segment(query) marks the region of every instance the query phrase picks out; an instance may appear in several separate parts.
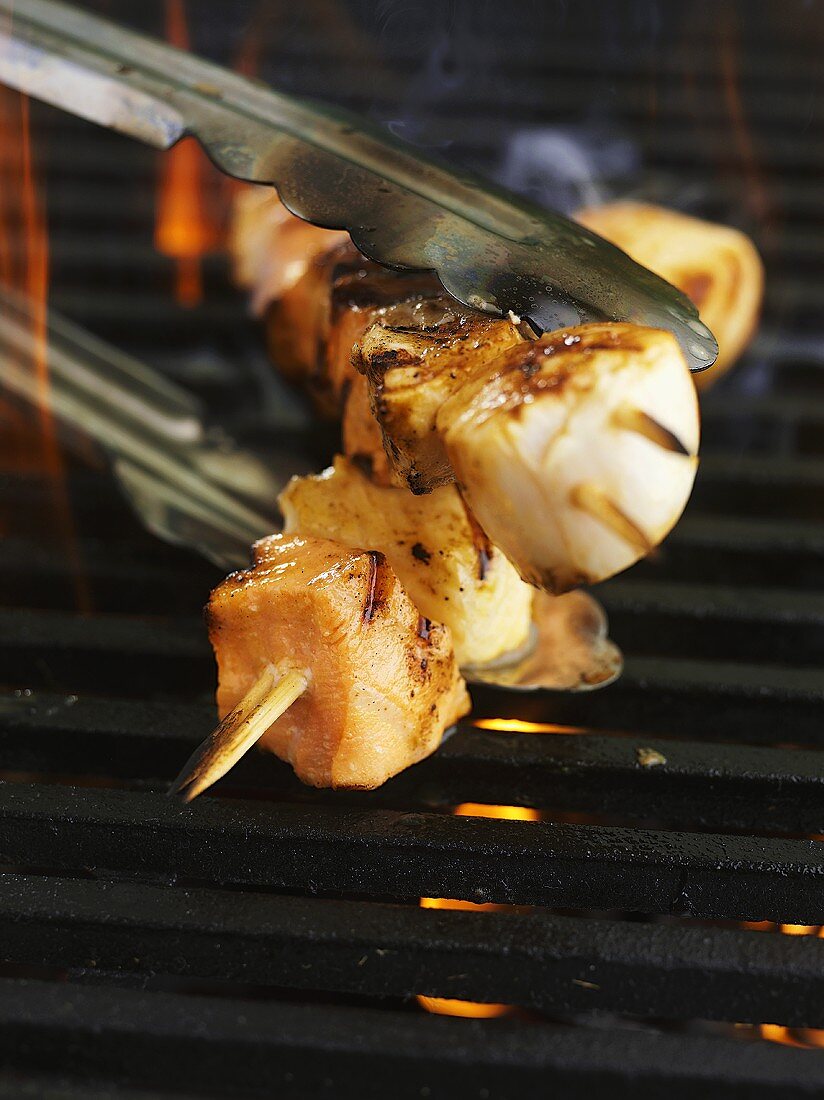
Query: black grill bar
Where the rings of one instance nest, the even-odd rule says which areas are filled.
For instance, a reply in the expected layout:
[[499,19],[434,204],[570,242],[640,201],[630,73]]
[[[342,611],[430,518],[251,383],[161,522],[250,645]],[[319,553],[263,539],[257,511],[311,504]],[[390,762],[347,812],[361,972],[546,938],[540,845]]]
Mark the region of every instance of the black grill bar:
[[[83,540],[77,547],[85,581],[92,594],[92,605],[96,607],[117,607],[121,613],[138,615],[179,613],[189,615],[192,609],[189,590],[180,588],[179,579],[182,565],[194,577],[202,577],[204,592],[214,583],[215,571],[204,562],[191,561],[188,555],[182,561],[174,552],[163,554],[148,552],[141,556],[134,553],[134,547],[120,554],[94,540]],[[0,544],[0,601],[4,607],[53,608],[74,608],[76,604],[74,577],[63,546],[33,544],[28,539],[4,538]]]
[[7,1066],[39,1073],[62,1070],[70,1062],[74,1072],[96,1079],[128,1080],[138,1086],[242,1096],[273,1095],[302,1100],[313,1095],[410,1098],[519,1096],[525,1100],[544,1100],[548,1081],[567,1100],[603,1095],[618,1100],[658,1100],[663,1092],[674,1100],[694,1100],[694,1096],[756,1100],[774,1095],[792,1099],[819,1095],[824,1077],[824,1058],[814,1053],[806,1057],[772,1044],[751,1045],[720,1038],[600,1029],[573,1029],[516,1021],[497,1021],[492,1042],[489,1028],[479,1021],[447,1020],[399,1012],[196,998],[8,980],[0,984],[0,1051]]
[[728,662],[628,657],[622,678],[606,692],[541,698],[524,695],[514,701],[510,695],[506,708],[499,693],[477,689],[473,692],[475,716],[488,717],[504,713],[527,720],[542,721],[600,729],[631,729],[636,733],[743,741],[758,744],[787,742],[798,745],[817,746],[824,744],[821,716],[824,699],[824,682],[818,670]]
[[[607,691],[574,695],[525,694],[517,696],[479,687],[473,693],[476,717],[506,716],[600,729],[630,728],[645,735],[701,736],[710,721],[713,739],[769,743],[790,735],[795,744],[820,745],[824,739],[820,717],[824,696],[824,683],[818,670],[713,660],[629,657],[622,679]],[[10,687],[131,695],[202,695],[215,674],[203,626],[197,618],[142,620],[111,616],[80,618],[62,612],[0,611],[0,674]],[[136,660],[140,664],[141,677],[135,678]]]
[[[243,760],[216,791],[252,789],[281,797],[329,801],[343,800],[368,807],[450,806],[467,801],[542,807],[615,816],[630,821],[661,821],[690,828],[747,829],[759,832],[824,833],[824,780],[819,753],[677,741],[553,733],[539,734],[481,730],[468,724],[447,740],[436,755],[367,795],[310,792],[294,778],[291,769],[270,754],[255,753]],[[0,756],[6,769],[137,781],[167,782],[215,721],[212,705],[174,706],[112,700],[68,700],[63,696],[23,696],[0,699]],[[656,766],[643,766],[640,749],[660,753]]]
[[396,897],[445,896],[475,901],[623,910],[739,920],[773,920],[803,924],[824,924],[824,846],[818,842],[525,822],[283,804],[276,806],[202,799],[195,808],[185,808],[157,794],[8,784],[0,785],[1,859],[5,864],[181,877],[217,882]]
[[665,587],[655,581],[621,580],[610,582],[598,589],[598,596],[608,613],[612,632],[618,642],[633,654],[675,655],[724,660],[734,655],[737,659],[759,661],[768,656],[771,663],[797,666],[820,666],[824,661],[824,595],[762,588],[743,597],[740,591],[728,587],[687,584]]
[[736,516],[786,518],[792,520],[820,520],[822,495],[824,491],[824,460],[817,458],[784,458],[776,456],[747,455],[710,455],[703,459],[691,502],[693,514],[706,511]]
[[[815,512],[807,519],[771,518],[767,504],[753,514],[735,515],[738,491],[733,474],[721,463],[715,473],[710,459],[710,473],[700,472],[699,486],[707,481],[710,496],[719,494],[713,483],[731,477],[728,514],[704,513],[692,505],[653,559],[643,564],[642,572],[652,578],[672,579],[674,560],[679,574],[693,582],[764,585],[767,580],[773,588],[824,586],[824,532]],[[68,480],[73,509],[79,519],[91,525],[92,518],[98,533],[105,534],[108,545],[120,541],[127,557],[140,529],[123,518],[128,515],[121,495],[109,475],[73,471]],[[53,485],[37,475],[16,474],[12,476],[0,472],[0,506],[15,514],[15,530],[22,534],[26,512],[46,514],[53,502]],[[286,433],[285,445],[320,462],[323,458],[310,450],[311,443],[302,432]],[[811,506],[824,492],[824,465],[817,463],[822,473],[819,481],[814,477],[808,489]],[[795,476],[791,469],[776,490],[777,495],[795,493]],[[93,543],[89,571],[102,568],[115,573],[118,564],[111,559],[106,567],[99,564]],[[741,484],[742,492],[749,493],[753,471],[748,471]],[[204,566],[192,557],[192,569],[203,570]],[[40,557],[47,557],[48,547],[36,548]],[[766,477],[768,472],[760,465],[754,474]]]
[[[665,657],[731,660],[801,666],[821,664],[824,659],[824,595],[763,589],[743,597],[739,591],[719,586],[681,585],[666,587],[656,581],[620,580],[605,585],[598,594],[610,616],[615,639],[629,652],[641,656],[650,653]],[[207,640],[200,619],[181,616],[158,638],[150,623],[100,617],[89,632],[86,621],[57,612],[4,610],[0,612],[0,646],[17,644],[18,658],[9,655],[7,667],[30,667],[32,650],[73,653],[90,645],[126,659],[136,654],[168,657],[171,662],[202,660],[203,681],[208,682],[210,660]],[[206,590],[213,573],[199,568]],[[165,675],[175,675],[173,662]],[[112,583],[129,584],[121,576]]]
[[[665,583],[679,580],[708,585],[763,586],[768,577],[774,587],[784,590],[824,589],[824,530],[820,524],[707,516],[685,516],[652,559],[635,566],[632,578]],[[162,613],[164,602],[176,594],[192,608],[188,585],[181,593],[179,581],[181,571],[187,572],[205,594],[214,583],[218,574],[193,556],[178,554],[131,529],[121,532],[122,541],[114,549],[116,506],[112,502],[112,529],[110,540],[83,539],[79,548],[84,571],[99,595],[100,607],[111,606],[122,612]],[[54,545],[33,545],[30,539],[6,537],[0,545],[0,592],[7,607],[29,602],[27,606],[60,606],[48,601],[48,589],[71,581],[71,571],[62,547]],[[27,492],[4,487],[0,478],[0,505],[11,508],[49,503],[34,487]],[[747,598],[739,592],[741,604]],[[608,590],[600,588],[599,597]]]
[[[725,397],[716,395],[705,403],[702,413],[703,454],[708,454],[724,445],[734,447],[736,443],[746,443],[749,453],[773,453],[821,455],[824,450],[824,419],[819,405],[796,395],[781,396],[780,392],[766,396],[748,399],[738,395]],[[780,386],[780,376],[776,380]]]
[[196,889],[171,889],[139,884],[3,875],[0,879],[0,924],[4,958],[17,964],[211,980],[317,991],[397,998],[416,994],[532,1007],[560,1015],[607,1011],[642,1017],[709,1019],[813,1027],[824,1026],[824,942],[819,938],[621,921],[589,920],[529,913],[472,913],[403,906]]
[[634,568],[635,577],[672,581],[718,583],[737,586],[742,603],[748,594],[740,591],[742,586],[763,586],[766,580],[780,588],[824,589],[824,528],[821,523],[689,514],[681,520],[652,560],[647,560]]
[[[105,691],[106,684],[129,695],[128,682],[132,682],[131,692],[145,697],[164,690],[177,694],[190,690],[202,690],[213,681],[209,647],[201,620],[191,617],[149,619],[114,616],[81,617],[60,612],[0,610],[0,659],[3,679],[20,687],[37,686],[32,681],[40,675],[48,686],[73,690]],[[139,662],[140,678],[134,680],[135,662]]]

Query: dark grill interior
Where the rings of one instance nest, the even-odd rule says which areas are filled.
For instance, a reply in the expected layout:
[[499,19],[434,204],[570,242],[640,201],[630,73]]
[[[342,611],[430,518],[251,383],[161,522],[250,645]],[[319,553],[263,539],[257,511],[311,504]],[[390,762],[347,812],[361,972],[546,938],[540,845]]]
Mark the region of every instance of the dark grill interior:
[[[548,697],[476,691],[473,720],[512,719],[551,725],[548,733],[463,726],[435,757],[367,796],[308,791],[275,758],[251,756],[191,809],[165,799],[165,786],[213,722],[213,665],[198,611],[219,572],[191,555],[159,543],[133,519],[102,459],[87,447],[68,461],[66,487],[77,532],[76,567],[54,518],[54,483],[4,450],[0,481],[0,960],[0,1096],[225,1096],[572,1097],[817,1096],[824,1085],[823,1053],[764,1041],[757,1024],[824,1029],[824,938],[741,928],[740,921],[824,925],[824,675],[824,327],[821,316],[824,211],[820,196],[823,9],[817,4],[627,4],[539,5],[263,4],[189,4],[194,47],[227,63],[258,54],[261,75],[295,91],[335,100],[390,122],[399,133],[442,152],[572,208],[594,186],[602,196],[635,194],[739,225],[754,235],[767,261],[767,301],[760,333],[744,363],[704,400],[703,464],[688,513],[659,554],[598,591],[628,662],[620,683],[590,695]],[[205,259],[205,304],[185,310],[173,301],[173,264],[152,247],[157,155],[121,138],[33,104],[33,136],[49,205],[52,306],[187,384],[246,443],[264,450],[276,432],[321,465],[330,447],[290,396],[275,403],[261,343],[219,255]],[[451,1019],[423,1012],[414,994],[518,1005],[504,1020]],[[541,822],[452,817],[465,801],[540,808]],[[115,1],[97,6],[115,17],[162,33],[162,5]],[[518,909],[467,912],[419,908],[420,896],[503,903]],[[666,763],[643,767],[638,750],[657,749]],[[566,171],[573,147],[586,168]]]

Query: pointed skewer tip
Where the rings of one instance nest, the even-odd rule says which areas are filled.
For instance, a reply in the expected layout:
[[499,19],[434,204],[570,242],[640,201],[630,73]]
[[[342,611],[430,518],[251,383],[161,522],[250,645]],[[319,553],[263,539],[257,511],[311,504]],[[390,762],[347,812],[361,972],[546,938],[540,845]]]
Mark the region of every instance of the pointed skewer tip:
[[661,424],[651,416],[640,409],[629,404],[625,404],[618,407],[612,415],[613,424],[619,427],[641,435],[653,443],[670,452],[688,457],[692,457],[691,453],[675,433]]
[[178,796],[185,803],[190,802],[228,772],[307,688],[309,680],[306,671],[295,669],[279,673],[269,665],[243,698],[191,755],[167,791],[170,797]]
[[622,509],[611,500],[602,489],[590,482],[583,482],[573,487],[570,493],[570,504],[583,511],[606,526],[616,535],[644,554],[648,554],[653,548],[653,544],[644,531],[624,513]]

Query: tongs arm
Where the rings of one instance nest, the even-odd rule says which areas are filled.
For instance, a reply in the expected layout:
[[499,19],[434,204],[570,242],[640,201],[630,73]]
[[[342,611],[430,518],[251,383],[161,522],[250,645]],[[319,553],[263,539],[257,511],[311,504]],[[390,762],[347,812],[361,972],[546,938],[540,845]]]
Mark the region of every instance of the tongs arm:
[[503,315],[511,311],[525,318],[539,331],[593,321],[627,321],[673,331],[692,369],[704,369],[714,361],[718,347],[686,296],[595,234],[561,216],[420,154],[355,116],[273,90],[192,55],[55,0],[0,0],[0,26],[4,15],[11,29],[0,37],[0,79],[25,92],[164,149],[193,133],[222,170],[241,179],[274,184],[290,211],[317,225],[346,230],[364,254],[388,266],[435,271],[449,293],[466,305]]

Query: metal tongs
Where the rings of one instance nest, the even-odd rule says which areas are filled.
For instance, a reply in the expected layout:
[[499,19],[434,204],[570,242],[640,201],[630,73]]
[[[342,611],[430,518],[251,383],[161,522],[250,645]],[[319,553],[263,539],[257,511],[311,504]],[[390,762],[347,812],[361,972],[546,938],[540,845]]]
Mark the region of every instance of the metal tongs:
[[691,369],[702,370],[714,363],[718,346],[686,296],[601,238],[563,217],[421,155],[355,116],[278,92],[206,61],[55,0],[0,0],[0,82],[164,150],[186,135],[195,135],[221,170],[243,180],[274,184],[289,211],[319,226],[347,230],[356,246],[370,258],[392,267],[434,270],[449,293],[466,305],[501,315],[511,312],[529,321],[536,332],[593,321],[627,321],[670,330],[678,338]]

